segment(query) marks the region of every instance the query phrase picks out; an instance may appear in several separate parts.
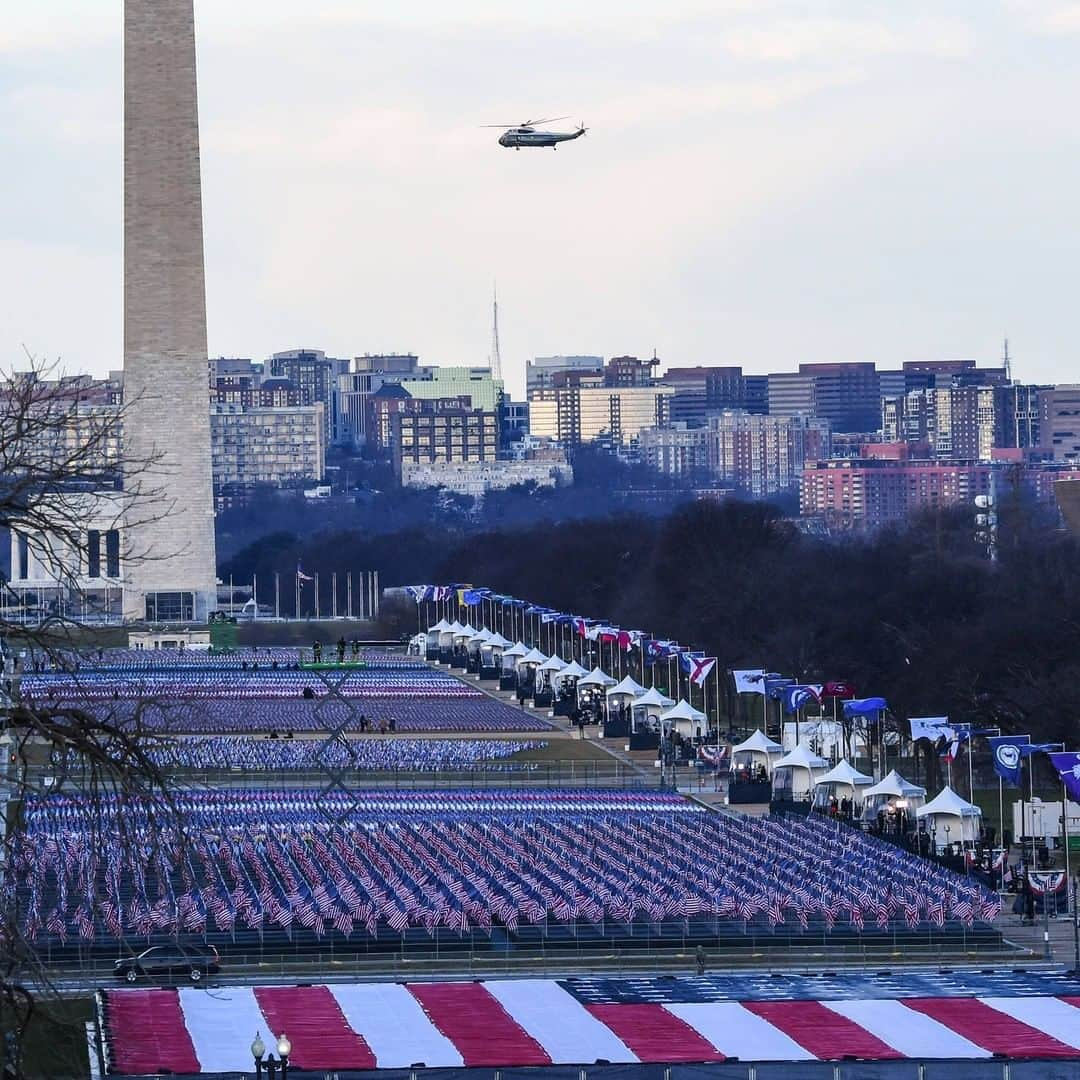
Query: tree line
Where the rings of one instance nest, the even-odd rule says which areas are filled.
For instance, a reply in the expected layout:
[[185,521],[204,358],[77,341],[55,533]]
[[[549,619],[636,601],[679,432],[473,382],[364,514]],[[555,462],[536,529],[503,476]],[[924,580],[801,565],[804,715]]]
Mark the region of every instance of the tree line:
[[[665,517],[633,512],[470,532],[431,523],[381,535],[343,529],[305,537],[279,531],[237,553],[223,570],[241,580],[253,573],[291,575],[299,558],[307,572],[379,568],[383,585],[468,581],[551,607],[654,633],[717,656],[724,668],[763,667],[806,682],[851,679],[861,693],[885,696],[895,716],[942,715],[1078,747],[1080,735],[1080,543],[1036,517],[1028,506],[1003,507],[998,561],[991,562],[974,535],[970,508],[936,511],[875,533],[836,540],[807,534],[768,504],[696,501],[684,504]],[[415,630],[415,609],[387,613],[392,629]]]

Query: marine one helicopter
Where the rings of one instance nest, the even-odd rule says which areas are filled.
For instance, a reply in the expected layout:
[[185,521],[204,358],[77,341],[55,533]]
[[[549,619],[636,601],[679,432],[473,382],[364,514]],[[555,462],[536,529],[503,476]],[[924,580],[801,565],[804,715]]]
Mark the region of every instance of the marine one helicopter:
[[523,147],[549,147],[556,150],[558,143],[575,140],[585,134],[587,129],[583,125],[573,132],[561,132],[538,130],[540,125],[567,119],[566,117],[531,120],[519,125],[482,125],[491,128],[507,128],[497,141],[503,147],[519,149]]

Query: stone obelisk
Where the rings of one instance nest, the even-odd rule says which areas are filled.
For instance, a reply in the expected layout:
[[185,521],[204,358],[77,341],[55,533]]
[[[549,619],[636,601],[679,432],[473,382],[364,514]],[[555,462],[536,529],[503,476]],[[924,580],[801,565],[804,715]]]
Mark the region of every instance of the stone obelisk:
[[216,607],[216,566],[210,436],[203,233],[193,0],[124,0],[125,135],[124,164],[124,420],[125,490],[143,494],[131,508],[125,542],[125,616],[170,621],[191,618],[201,621]]

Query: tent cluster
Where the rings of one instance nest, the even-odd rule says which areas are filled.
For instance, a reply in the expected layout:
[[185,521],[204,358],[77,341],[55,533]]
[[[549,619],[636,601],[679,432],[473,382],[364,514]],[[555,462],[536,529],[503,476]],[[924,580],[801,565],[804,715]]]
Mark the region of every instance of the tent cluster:
[[[613,653],[637,653],[641,668],[663,662],[675,663],[694,685],[703,686],[716,669],[717,660],[670,640],[659,640],[642,631],[619,628],[602,621],[564,613],[494,593],[487,589],[456,590],[440,586],[412,586],[409,590],[419,604],[453,602],[475,609],[479,605],[487,605],[494,622],[509,624],[513,632],[534,625],[535,633],[527,635],[539,640],[545,627],[552,642],[560,632],[610,648]],[[537,664],[548,658],[518,641],[513,643],[496,630],[444,618],[427,628],[426,645],[428,658],[447,660],[463,651],[478,653],[484,667],[496,666],[508,653],[516,661],[528,655]]]
[[28,800],[25,829],[13,856],[19,896],[7,898],[29,940],[103,939],[184,933],[268,932],[353,935],[420,928],[462,932],[543,923],[623,924],[702,921],[821,929],[932,925],[993,919],[998,912],[998,898],[973,881],[934,866],[889,845],[822,819],[739,819],[714,814],[664,793],[592,792],[475,792],[330,794],[292,790],[285,792],[188,792],[177,797],[178,819],[158,804],[107,801],[97,830],[78,800],[61,797]]
[[520,641],[511,643],[498,634],[441,620],[428,630],[429,639],[437,639],[443,649],[445,639],[450,639],[458,647],[480,651],[482,668],[512,675],[516,685],[524,687],[535,697],[549,692],[555,698],[570,697],[578,708],[594,698],[605,702],[604,713],[609,716],[623,709],[631,719],[631,729],[641,724],[691,735],[704,733],[708,725],[706,714],[682,698],[677,702],[655,687],[645,688],[629,675],[618,680],[597,666],[588,671],[575,660],[567,661],[556,653],[549,655]]
[[[507,761],[516,754],[548,746],[547,741],[502,739],[337,739],[331,742],[308,739],[254,739],[242,737],[218,736],[206,738],[188,738],[147,746],[144,752],[154,765],[164,770],[194,770],[205,771],[239,769],[275,772],[298,770],[344,769],[425,772],[465,770],[476,772],[509,772],[535,769],[535,763]],[[78,760],[73,754],[66,763],[69,769],[77,768]]]
[[762,778],[771,782],[774,797],[794,799],[812,799],[817,808],[826,808],[833,801],[850,800],[854,816],[868,823],[878,819],[879,814],[903,811],[917,820],[944,845],[946,841],[975,842],[979,837],[982,810],[947,786],[930,802],[926,802],[926,788],[909,782],[894,769],[879,782],[857,770],[843,758],[834,767],[802,745],[785,754],[781,745],[758,731],[732,749],[733,767],[736,778]]

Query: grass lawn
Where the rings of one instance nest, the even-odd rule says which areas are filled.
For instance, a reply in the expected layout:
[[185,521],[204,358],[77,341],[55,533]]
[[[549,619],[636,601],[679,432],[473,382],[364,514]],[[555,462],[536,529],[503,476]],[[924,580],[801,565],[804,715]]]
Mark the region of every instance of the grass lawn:
[[[591,740],[557,736],[549,739],[547,747],[516,753],[508,760],[527,762],[548,762],[578,760],[604,760],[612,762],[612,757],[600,746]],[[545,738],[542,734],[537,738]],[[529,738],[533,737],[530,733]]]

